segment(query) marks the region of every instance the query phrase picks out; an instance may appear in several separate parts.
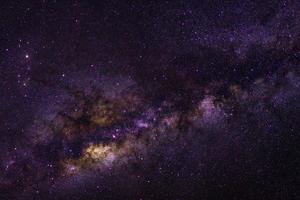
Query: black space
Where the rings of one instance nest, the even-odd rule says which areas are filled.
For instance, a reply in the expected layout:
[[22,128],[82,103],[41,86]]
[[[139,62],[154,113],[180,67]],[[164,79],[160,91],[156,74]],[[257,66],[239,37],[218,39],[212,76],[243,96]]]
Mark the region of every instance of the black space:
[[243,1],[190,0],[182,1],[127,1],[103,0],[80,1],[46,0],[10,1],[0,2],[0,200],[51,199],[137,199],[141,200],[160,199],[184,200],[191,199],[285,199],[299,199],[300,146],[300,5],[299,1],[270,0],[262,1],[247,0]]

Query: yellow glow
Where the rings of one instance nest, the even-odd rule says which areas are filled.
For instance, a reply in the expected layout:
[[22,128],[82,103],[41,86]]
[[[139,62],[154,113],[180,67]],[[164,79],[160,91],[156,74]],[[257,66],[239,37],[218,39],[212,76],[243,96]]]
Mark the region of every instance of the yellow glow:
[[106,157],[109,152],[110,152],[112,148],[109,146],[105,146],[101,144],[97,145],[92,145],[90,146],[85,150],[84,157],[93,159],[94,160],[101,160]]

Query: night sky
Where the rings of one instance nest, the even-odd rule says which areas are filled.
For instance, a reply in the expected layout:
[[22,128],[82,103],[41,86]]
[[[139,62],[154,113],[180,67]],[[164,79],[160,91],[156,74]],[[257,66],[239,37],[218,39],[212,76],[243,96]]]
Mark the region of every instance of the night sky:
[[164,1],[130,1],[114,0],[82,1],[48,0],[2,0],[0,4],[0,200],[64,199],[89,200],[123,199],[136,200],[193,200],[228,199],[233,200],[254,199],[291,200],[300,198],[300,13],[300,1],[261,0],[229,1],[206,0]]

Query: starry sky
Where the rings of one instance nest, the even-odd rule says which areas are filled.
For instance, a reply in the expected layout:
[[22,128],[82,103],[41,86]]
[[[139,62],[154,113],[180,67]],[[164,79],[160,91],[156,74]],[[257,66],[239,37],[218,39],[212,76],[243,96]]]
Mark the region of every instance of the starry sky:
[[141,200],[168,199],[173,200],[204,199],[300,199],[300,147],[300,2],[291,0],[239,1],[196,0],[176,1],[126,1],[118,0],[84,1],[32,0],[24,1],[1,1],[0,10],[0,192],[0,200],[63,199],[120,199]]

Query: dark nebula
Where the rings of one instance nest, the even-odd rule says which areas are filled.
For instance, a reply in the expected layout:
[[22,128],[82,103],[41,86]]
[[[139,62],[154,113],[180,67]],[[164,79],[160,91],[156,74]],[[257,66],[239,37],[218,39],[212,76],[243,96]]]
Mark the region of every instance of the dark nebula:
[[300,198],[300,1],[279,1],[274,0],[258,1],[113,1],[59,1],[55,0],[27,1],[1,1],[0,10],[0,63],[0,152],[0,200],[63,199],[119,199],[140,200],[163,199],[177,200],[224,199],[237,200],[250,199],[291,200]]

